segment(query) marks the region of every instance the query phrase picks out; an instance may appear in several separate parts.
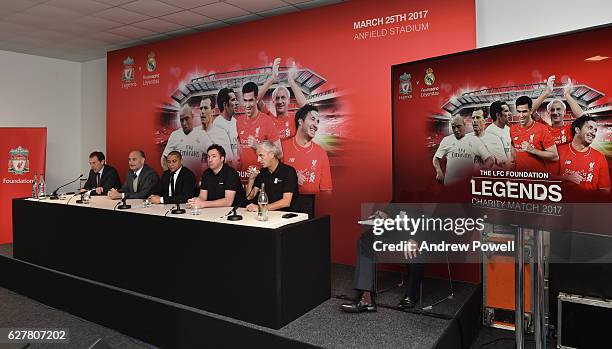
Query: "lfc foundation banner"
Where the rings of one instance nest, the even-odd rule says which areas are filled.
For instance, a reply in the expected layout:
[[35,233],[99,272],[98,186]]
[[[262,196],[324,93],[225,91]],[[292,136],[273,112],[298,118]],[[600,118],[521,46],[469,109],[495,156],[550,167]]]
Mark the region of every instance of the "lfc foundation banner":
[[31,195],[33,179],[35,174],[45,174],[46,146],[46,128],[0,128],[0,153],[5,160],[5,166],[2,170],[2,180],[0,184],[0,221],[2,222],[0,226],[0,244],[11,243],[13,238],[12,233],[12,198],[27,197]]

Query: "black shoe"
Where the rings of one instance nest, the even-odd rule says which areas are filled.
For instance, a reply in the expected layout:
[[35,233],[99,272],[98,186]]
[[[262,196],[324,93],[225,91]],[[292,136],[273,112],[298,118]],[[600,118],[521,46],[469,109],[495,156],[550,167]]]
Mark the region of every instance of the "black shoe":
[[356,303],[346,303],[341,305],[340,308],[342,311],[350,313],[373,312],[377,312],[377,307],[375,303],[374,302],[370,303],[366,303],[363,299]]
[[413,299],[408,296],[407,296],[401,300],[398,305],[399,309],[401,310],[405,310],[414,308],[417,304]]

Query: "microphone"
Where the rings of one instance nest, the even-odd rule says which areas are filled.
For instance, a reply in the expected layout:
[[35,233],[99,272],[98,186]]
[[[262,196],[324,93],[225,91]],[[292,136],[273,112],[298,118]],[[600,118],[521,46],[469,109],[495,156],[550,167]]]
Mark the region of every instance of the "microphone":
[[243,219],[242,215],[237,214],[237,209],[249,201],[248,197],[252,192],[254,190],[255,186],[253,184],[253,186],[247,195],[246,195],[244,200],[238,205],[234,206],[230,212],[228,212],[227,216],[227,220],[232,221],[238,221]]
[[130,209],[131,207],[132,206],[126,203],[126,199],[125,197],[121,199],[121,205],[117,206],[117,208],[122,210],[126,209]]
[[62,188],[75,182],[83,177],[83,176],[82,172],[77,178],[55,189],[52,193],[50,197],[51,200],[55,200],[59,199],[58,190]]
[[187,211],[186,210],[181,208],[180,206],[180,202],[177,202],[176,205],[177,206],[173,209],[171,211],[172,214],[183,214]]
[[239,206],[234,206],[227,217],[227,220],[232,221],[238,221],[243,219],[242,215],[237,214],[237,212],[236,212]]

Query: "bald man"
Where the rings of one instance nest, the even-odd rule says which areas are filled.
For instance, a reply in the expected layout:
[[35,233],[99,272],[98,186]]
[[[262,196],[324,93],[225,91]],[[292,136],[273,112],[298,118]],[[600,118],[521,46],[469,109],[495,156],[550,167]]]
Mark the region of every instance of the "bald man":
[[[433,165],[436,172],[436,179],[446,185],[450,185],[466,179],[470,177],[476,169],[476,165],[482,162],[482,167],[489,168],[493,165],[493,158],[481,140],[471,134],[466,135],[465,128],[465,122],[462,116],[457,116],[451,120],[451,125],[453,134],[446,136],[441,142],[433,158]],[[446,174],[442,170],[440,160],[446,156]]]
[[129,169],[124,185],[119,189],[114,188],[108,191],[108,197],[116,200],[125,198],[128,199],[145,199],[149,197],[157,186],[159,181],[159,177],[155,171],[145,163],[145,155],[143,150],[134,150],[129,153],[128,161]]

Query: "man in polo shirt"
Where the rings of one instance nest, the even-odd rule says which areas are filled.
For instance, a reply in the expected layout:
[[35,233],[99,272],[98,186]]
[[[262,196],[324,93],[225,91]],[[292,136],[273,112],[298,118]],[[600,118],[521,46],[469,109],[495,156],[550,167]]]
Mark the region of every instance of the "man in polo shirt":
[[[296,172],[294,168],[281,162],[278,157],[280,152],[276,144],[269,141],[264,141],[258,145],[256,150],[258,161],[262,168],[261,172],[250,170],[248,171],[247,198],[249,200],[255,199],[262,185],[265,184],[265,191],[268,197],[268,208],[270,211],[279,210],[292,210],[298,194],[298,182]],[[252,203],[247,206],[247,211],[257,211],[258,205]]]
[[213,144],[207,149],[208,161],[208,169],[203,173],[200,186],[199,196],[188,201],[189,206],[195,206],[203,208],[210,207],[220,207],[243,206],[246,202],[244,189],[242,185],[237,171],[225,163],[226,152],[224,148],[217,144]]

